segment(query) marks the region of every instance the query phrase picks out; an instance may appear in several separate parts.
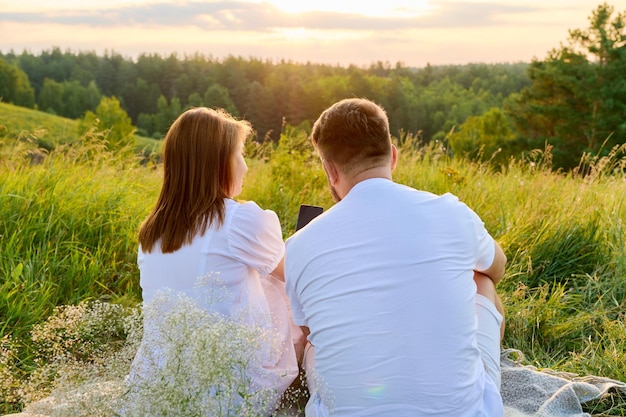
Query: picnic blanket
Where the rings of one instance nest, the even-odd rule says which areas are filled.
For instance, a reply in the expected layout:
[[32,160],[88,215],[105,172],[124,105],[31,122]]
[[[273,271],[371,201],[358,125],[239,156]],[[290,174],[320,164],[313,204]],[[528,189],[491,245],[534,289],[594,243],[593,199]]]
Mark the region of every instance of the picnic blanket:
[[[575,374],[544,369],[522,364],[524,359],[522,352],[508,348],[502,352],[501,359],[502,381],[501,391],[505,408],[504,417],[588,417],[592,415],[583,412],[582,404],[591,401],[599,399],[612,390],[626,396],[626,383],[619,381],[597,376],[579,376]],[[23,413],[11,415],[10,417],[46,417],[54,414],[59,415],[57,406],[62,408],[62,404],[56,404],[55,408],[42,415],[46,399],[43,403],[35,403],[26,407]],[[299,417],[304,414],[293,413],[285,412],[277,413],[282,417]],[[51,405],[49,398],[47,405]]]
[[583,411],[581,404],[602,398],[606,394],[612,389],[626,396],[626,383],[598,376],[581,376],[571,373],[553,371],[548,369],[540,370],[532,366],[522,365],[523,355],[520,351],[509,349],[503,351],[501,357],[502,385],[501,392],[505,408],[505,417],[587,417],[591,415]]

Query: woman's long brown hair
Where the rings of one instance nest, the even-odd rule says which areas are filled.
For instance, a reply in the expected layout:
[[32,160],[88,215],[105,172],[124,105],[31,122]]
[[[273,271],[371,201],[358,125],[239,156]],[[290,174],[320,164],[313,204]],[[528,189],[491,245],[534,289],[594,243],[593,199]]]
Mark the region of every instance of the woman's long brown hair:
[[163,253],[174,252],[186,243],[190,243],[196,234],[204,234],[207,227],[217,221],[219,226],[223,225],[225,206],[224,199],[229,197],[233,186],[233,159],[239,143],[243,142],[250,134],[252,129],[248,122],[235,119],[223,110],[215,110],[202,107],[187,110],[175,120],[164,138],[163,162],[164,178],[162,188],[155,207],[142,224],[139,231],[138,239],[144,252],[151,252],[157,242],[161,240],[161,249]]

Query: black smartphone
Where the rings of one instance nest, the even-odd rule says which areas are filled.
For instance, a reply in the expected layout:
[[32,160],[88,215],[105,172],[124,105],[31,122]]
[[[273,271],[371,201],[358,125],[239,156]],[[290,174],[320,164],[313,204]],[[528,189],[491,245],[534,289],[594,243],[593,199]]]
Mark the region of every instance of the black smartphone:
[[297,219],[296,230],[297,231],[306,226],[309,222],[322,213],[324,209],[318,206],[306,205],[302,204],[304,205],[300,205],[298,217]]

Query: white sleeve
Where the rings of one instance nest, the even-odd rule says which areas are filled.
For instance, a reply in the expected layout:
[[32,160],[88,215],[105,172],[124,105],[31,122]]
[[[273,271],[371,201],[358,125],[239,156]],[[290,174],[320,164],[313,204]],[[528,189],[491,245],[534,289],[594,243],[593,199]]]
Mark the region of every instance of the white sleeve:
[[285,249],[280,223],[278,217],[273,211],[261,209],[256,203],[248,202],[239,205],[233,215],[228,238],[232,253],[244,264],[256,270],[263,276],[268,274],[274,270],[284,255]]
[[[467,220],[472,228],[474,241],[467,243],[471,249],[475,251],[474,269],[478,271],[483,271],[489,268],[493,263],[495,256],[495,241],[486,229],[483,220],[471,208],[452,194],[448,193],[441,196],[452,200],[455,207],[450,215],[454,215]],[[469,239],[473,236],[467,235],[467,238]]]
[[495,241],[485,228],[484,223],[474,211],[468,208],[470,212],[470,217],[474,224],[477,246],[477,256],[476,264],[474,269],[478,271],[483,271],[489,268],[493,263],[495,256]]

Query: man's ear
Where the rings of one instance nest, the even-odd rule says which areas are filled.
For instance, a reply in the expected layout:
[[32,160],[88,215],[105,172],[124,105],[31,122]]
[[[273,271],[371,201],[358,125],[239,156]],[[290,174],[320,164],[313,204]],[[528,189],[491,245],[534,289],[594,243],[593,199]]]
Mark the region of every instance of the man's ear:
[[391,152],[392,150],[391,157],[391,170],[393,171],[395,168],[397,163],[397,159],[398,155],[397,154],[397,150],[396,146],[392,144],[392,147]]
[[338,182],[339,178],[339,172],[335,164],[331,161],[324,159],[322,163],[330,184],[334,186]]

